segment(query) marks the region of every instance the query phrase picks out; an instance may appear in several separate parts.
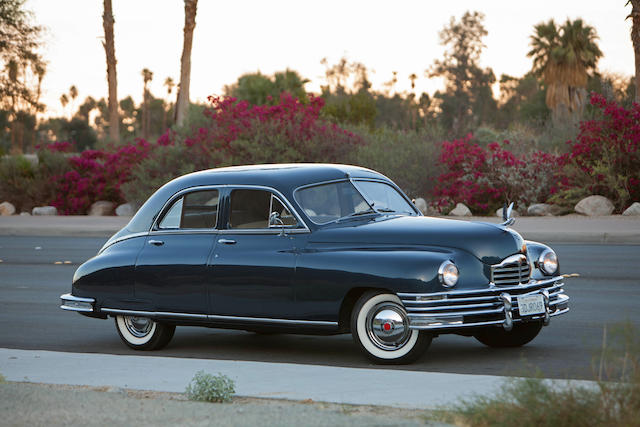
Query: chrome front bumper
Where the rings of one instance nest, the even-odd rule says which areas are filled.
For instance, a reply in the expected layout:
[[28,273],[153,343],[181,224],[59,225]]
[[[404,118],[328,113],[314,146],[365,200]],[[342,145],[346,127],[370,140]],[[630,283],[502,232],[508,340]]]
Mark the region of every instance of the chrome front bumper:
[[[541,320],[548,325],[550,317],[563,314],[569,311],[568,305],[569,297],[564,294],[562,276],[557,276],[549,279],[539,280],[532,280],[526,284],[501,287],[493,285],[482,289],[466,290],[432,293],[397,293],[406,309],[411,329],[426,330],[439,330],[496,325],[502,325],[506,330],[510,330],[514,322],[534,320]],[[533,316],[521,317],[518,308],[518,296],[542,294],[545,304],[545,313]]]
[[64,294],[60,296],[61,300],[61,304],[60,308],[64,310],[74,311],[81,312],[93,312],[94,310],[93,306],[96,300],[92,298],[87,298],[77,297],[70,294]]

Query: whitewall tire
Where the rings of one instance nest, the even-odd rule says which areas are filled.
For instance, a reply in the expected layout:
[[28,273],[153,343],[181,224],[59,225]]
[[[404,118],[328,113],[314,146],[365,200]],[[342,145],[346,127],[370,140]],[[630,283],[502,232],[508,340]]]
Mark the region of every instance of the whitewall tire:
[[125,344],[131,348],[138,350],[153,350],[160,349],[166,346],[173,336],[176,326],[159,323],[148,318],[135,316],[119,315],[115,317],[116,328],[120,337]]
[[425,332],[409,329],[409,322],[404,308],[400,300],[396,295],[374,291],[369,291],[362,295],[355,305],[351,317],[351,329],[354,340],[367,356],[376,363],[387,364],[400,364],[411,363],[423,354],[431,342],[432,336]]

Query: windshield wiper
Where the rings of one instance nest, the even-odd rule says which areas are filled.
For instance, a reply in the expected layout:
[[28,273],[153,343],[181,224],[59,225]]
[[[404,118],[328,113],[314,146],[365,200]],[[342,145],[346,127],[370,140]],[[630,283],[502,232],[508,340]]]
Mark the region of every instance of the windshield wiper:
[[374,214],[379,213],[378,211],[371,207],[363,211],[355,212],[337,219],[336,222],[340,222],[342,220],[358,216],[369,214]]

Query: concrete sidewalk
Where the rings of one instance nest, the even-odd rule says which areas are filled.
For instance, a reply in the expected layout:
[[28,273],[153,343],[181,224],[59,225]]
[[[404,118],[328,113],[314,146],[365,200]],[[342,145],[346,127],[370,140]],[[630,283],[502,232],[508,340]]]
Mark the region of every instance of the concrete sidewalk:
[[[616,216],[590,217],[574,214],[560,217],[518,217],[512,227],[523,235],[526,239],[547,242],[582,243],[635,244],[640,244],[640,217],[614,215]],[[111,216],[106,217],[90,216],[8,216],[0,218],[0,235],[79,236],[108,237],[127,224],[130,218]],[[502,219],[495,217],[467,217],[457,219],[499,223]]]
[[[182,392],[198,370],[213,374],[221,373],[235,380],[237,396],[298,400],[310,399],[314,401],[362,405],[378,405],[404,408],[433,409],[441,405],[456,404],[461,399],[480,394],[486,396],[497,391],[507,378],[495,376],[439,373],[378,369],[370,369],[294,364],[164,357],[54,352],[48,351],[8,349],[0,348],[0,371],[9,381],[98,386],[157,391]],[[575,386],[596,387],[594,382],[576,380],[566,381],[548,380],[558,387]]]

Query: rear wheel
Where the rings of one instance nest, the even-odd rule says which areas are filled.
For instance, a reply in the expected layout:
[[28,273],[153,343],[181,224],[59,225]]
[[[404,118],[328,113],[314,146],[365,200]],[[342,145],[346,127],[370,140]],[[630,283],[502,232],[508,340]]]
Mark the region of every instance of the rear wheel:
[[409,329],[409,321],[405,310],[400,300],[396,295],[371,291],[362,295],[355,305],[351,317],[351,329],[354,340],[368,358],[376,363],[385,364],[402,364],[411,363],[421,356],[431,343],[432,336],[425,332]]
[[120,337],[126,345],[135,350],[155,350],[160,349],[166,346],[174,335],[175,329],[175,325],[169,325],[157,322],[148,318],[134,316],[118,315],[115,319],[116,328]]
[[490,347],[502,348],[509,347],[518,347],[526,344],[533,340],[539,333],[542,327],[542,322],[531,322],[527,323],[516,323],[509,332],[500,327],[486,328],[473,335],[478,341]]

